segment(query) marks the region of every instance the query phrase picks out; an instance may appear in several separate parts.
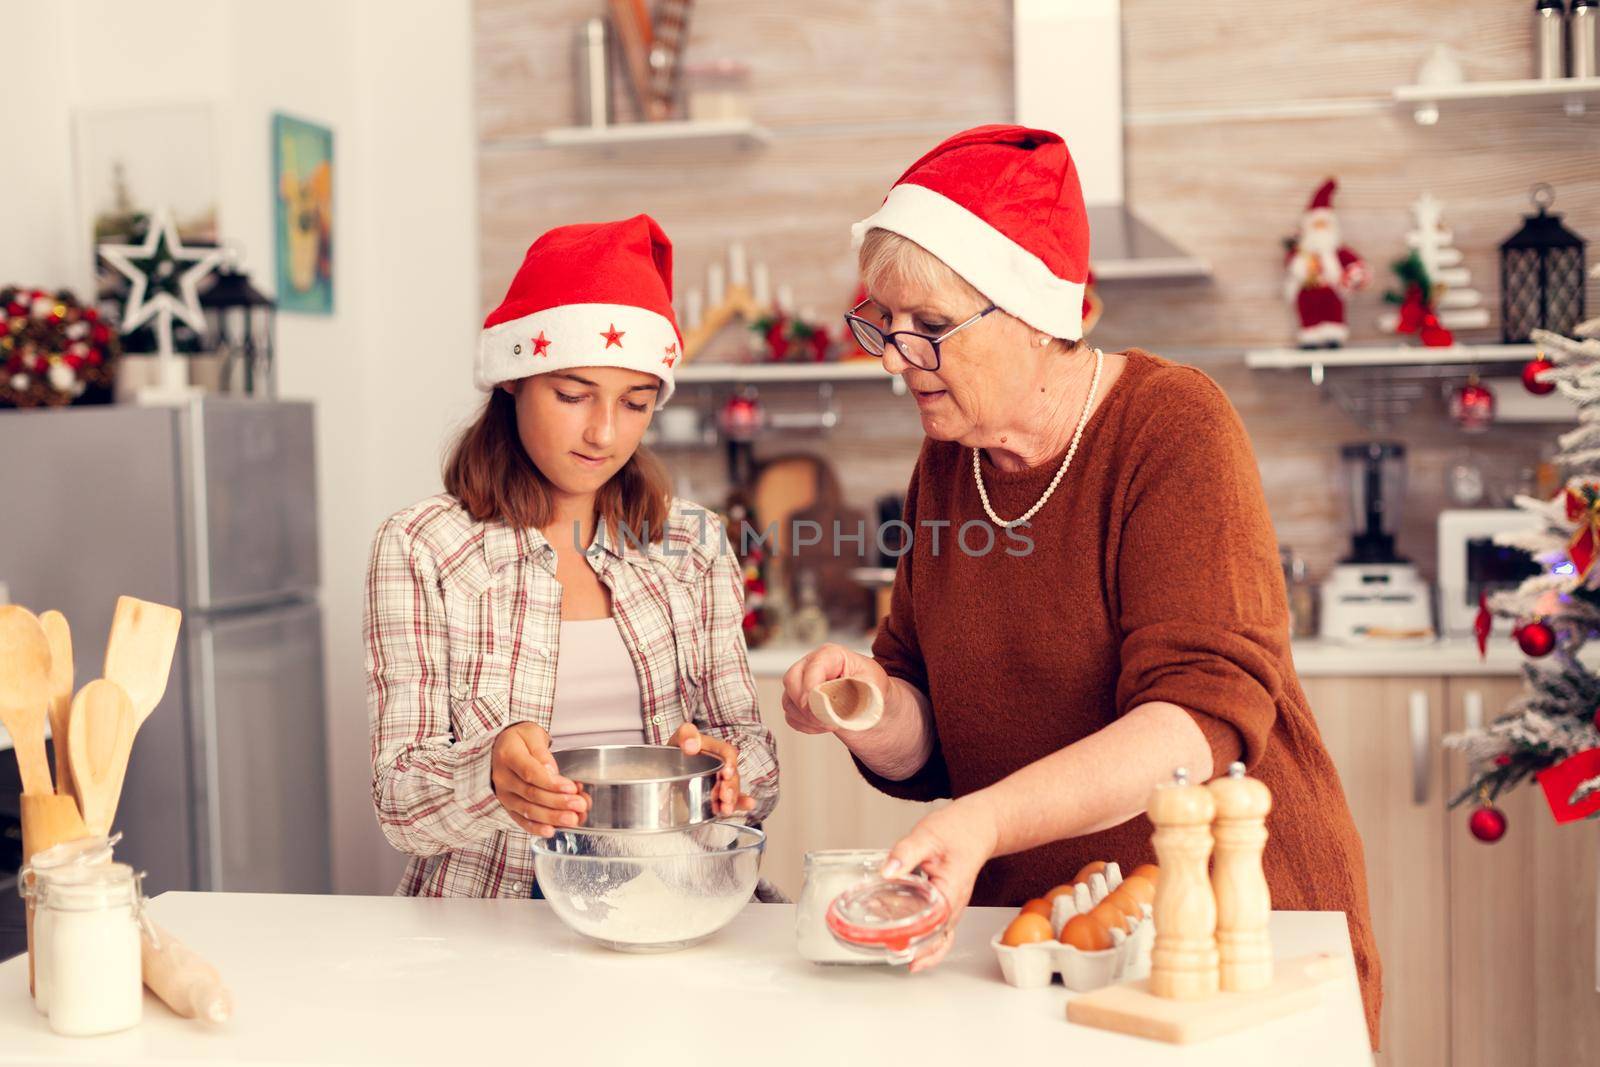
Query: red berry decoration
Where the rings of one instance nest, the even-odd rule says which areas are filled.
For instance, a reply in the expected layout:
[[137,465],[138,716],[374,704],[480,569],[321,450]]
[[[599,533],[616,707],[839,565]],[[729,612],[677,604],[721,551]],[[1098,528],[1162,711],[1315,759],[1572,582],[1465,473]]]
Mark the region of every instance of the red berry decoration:
[[1509,766],[1512,762],[1511,758],[1508,754],[1502,753],[1495,756],[1493,761],[1495,766],[1501,768]]
[[1528,392],[1534,395],[1545,395],[1555,390],[1556,386],[1554,382],[1538,381],[1538,375],[1542,372],[1553,368],[1554,364],[1541,356],[1527,362],[1521,370],[1521,376],[1522,384]]
[[1549,654],[1555,648],[1555,631],[1547,624],[1541,621],[1533,621],[1517,628],[1514,635],[1523,653],[1528,656],[1538,658]]
[[1469,818],[1468,827],[1474,838],[1485,843],[1496,843],[1503,837],[1507,828],[1507,820],[1505,814],[1494,806],[1485,804],[1475,809]]

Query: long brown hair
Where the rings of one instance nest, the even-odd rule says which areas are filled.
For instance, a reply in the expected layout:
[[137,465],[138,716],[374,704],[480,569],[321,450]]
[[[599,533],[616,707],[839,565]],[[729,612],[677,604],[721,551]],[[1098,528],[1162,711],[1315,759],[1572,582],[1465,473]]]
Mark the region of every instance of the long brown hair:
[[[555,517],[551,484],[527,454],[518,432],[515,399],[509,392],[495,387],[475,422],[462,433],[453,447],[443,471],[444,489],[458,499],[476,522],[500,520],[514,527],[544,527]],[[615,538],[627,536],[639,542],[662,542],[671,498],[671,481],[663,464],[642,445],[596,494],[596,510]]]

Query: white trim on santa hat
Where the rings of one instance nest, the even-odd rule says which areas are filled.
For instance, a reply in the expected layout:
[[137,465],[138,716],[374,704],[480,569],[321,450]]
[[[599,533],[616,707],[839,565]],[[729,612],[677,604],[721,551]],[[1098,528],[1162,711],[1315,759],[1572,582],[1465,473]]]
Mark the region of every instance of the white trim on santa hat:
[[974,213],[934,190],[906,181],[895,186],[878,212],[852,225],[852,247],[858,250],[872,228],[882,228],[906,237],[936,256],[1003,310],[1036,329],[1063,340],[1081,339],[1085,283],[1060,278],[1039,258]]
[[[612,366],[654,374],[664,383],[655,406],[662,407],[674,392],[675,366],[681,358],[680,340],[670,320],[652,310],[625,304],[593,303],[559,305],[482,329],[473,378],[478,389],[490,392],[497,384],[553,371],[590,366]],[[615,341],[608,337],[615,330]]]

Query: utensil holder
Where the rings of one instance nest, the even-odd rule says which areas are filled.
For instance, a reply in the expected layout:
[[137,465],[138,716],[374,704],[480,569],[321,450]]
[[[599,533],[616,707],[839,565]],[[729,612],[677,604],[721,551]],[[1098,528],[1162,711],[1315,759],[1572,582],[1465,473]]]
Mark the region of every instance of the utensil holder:
[[[22,793],[20,797],[20,811],[23,840],[23,864],[28,864],[36,853],[63,843],[89,836],[74,796],[67,795]],[[30,996],[34,990],[33,897],[29,894],[26,909],[26,935],[29,960],[28,979]]]

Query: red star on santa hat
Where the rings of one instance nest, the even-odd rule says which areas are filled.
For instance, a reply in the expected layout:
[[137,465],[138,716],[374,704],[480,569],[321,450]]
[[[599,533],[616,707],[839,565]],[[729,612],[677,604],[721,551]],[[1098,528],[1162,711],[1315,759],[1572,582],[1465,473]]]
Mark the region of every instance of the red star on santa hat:
[[625,331],[618,331],[612,322],[608,331],[603,331],[601,335],[606,339],[606,343],[605,348],[616,347],[623,347],[621,343],[621,338],[625,335]]
[[676,343],[667,346],[664,350],[665,354],[661,362],[669,368],[673,366],[678,356],[678,345]]
[[547,350],[550,346],[552,342],[546,338],[542,329],[537,338],[534,338],[532,342],[534,350],[532,354],[535,356],[542,356],[547,354]]

